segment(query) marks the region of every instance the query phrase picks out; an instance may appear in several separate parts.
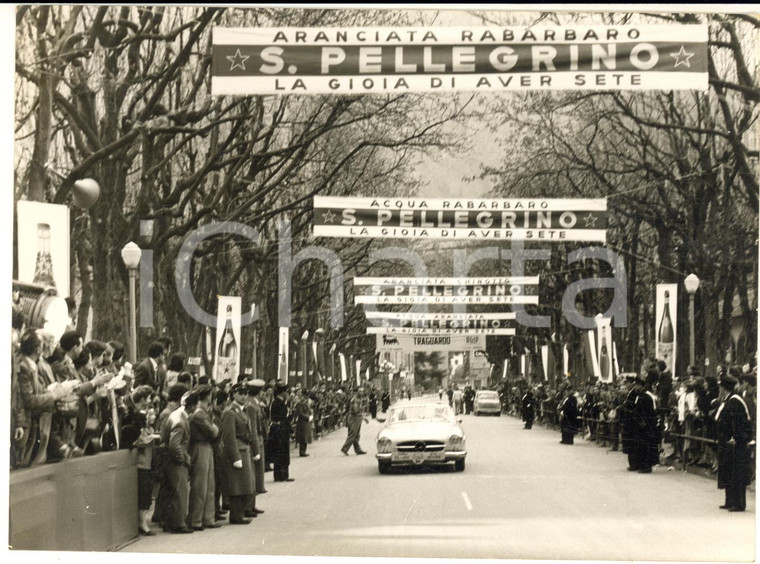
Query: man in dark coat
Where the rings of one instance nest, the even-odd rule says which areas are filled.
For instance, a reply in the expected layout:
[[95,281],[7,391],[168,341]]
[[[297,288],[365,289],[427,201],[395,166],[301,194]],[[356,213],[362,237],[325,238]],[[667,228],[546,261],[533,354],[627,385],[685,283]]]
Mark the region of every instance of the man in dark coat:
[[369,395],[369,409],[372,419],[375,419],[377,415],[378,401],[377,394],[374,388],[372,388]]
[[737,379],[731,375],[723,375],[720,381],[720,396],[721,404],[716,414],[718,441],[718,489],[725,489],[725,503],[719,507],[734,512],[746,511],[746,488],[749,484],[753,473],[750,450],[748,444],[752,438],[752,431],[750,427],[750,413],[745,401],[735,390]]
[[574,435],[579,432],[580,425],[579,422],[579,413],[577,399],[574,394],[573,386],[567,385],[565,388],[565,397],[560,406],[561,428],[561,444],[574,444]]
[[290,439],[293,432],[286,402],[288,397],[289,388],[285,383],[277,382],[274,389],[275,396],[270,408],[271,425],[268,439],[270,456],[274,469],[274,482],[291,482],[295,480],[289,477],[290,451]]
[[463,396],[464,404],[465,414],[471,414],[474,409],[474,404],[475,392],[472,387],[468,385],[465,388]]
[[649,370],[644,385],[644,391],[638,396],[634,411],[635,434],[634,439],[634,454],[636,467],[639,473],[652,473],[652,466],[659,464],[659,450],[661,437],[657,407],[657,398],[654,391],[659,375],[656,370]]
[[220,474],[222,478],[222,494],[228,498],[230,507],[229,520],[230,524],[249,524],[252,520],[244,516],[247,499],[254,494],[254,480],[251,466],[250,447],[251,426],[249,418],[245,411],[245,404],[247,396],[247,390],[245,384],[241,382],[234,385],[231,390],[233,400],[222,413],[222,451],[220,459]]
[[522,399],[522,420],[525,422],[524,429],[531,429],[534,421],[536,400],[532,390],[529,388],[523,396]]
[[620,416],[622,452],[628,455],[628,471],[637,471],[638,469],[635,454],[635,427],[634,414],[637,398],[643,392],[644,384],[644,380],[637,376],[631,383],[630,388],[622,404],[620,412]]
[[159,367],[163,360],[165,351],[162,343],[154,342],[148,347],[148,356],[135,366],[134,373],[133,388],[143,385],[148,385],[155,390],[159,389],[158,375]]
[[388,390],[384,390],[381,397],[381,408],[383,413],[387,412],[390,404],[390,394]]

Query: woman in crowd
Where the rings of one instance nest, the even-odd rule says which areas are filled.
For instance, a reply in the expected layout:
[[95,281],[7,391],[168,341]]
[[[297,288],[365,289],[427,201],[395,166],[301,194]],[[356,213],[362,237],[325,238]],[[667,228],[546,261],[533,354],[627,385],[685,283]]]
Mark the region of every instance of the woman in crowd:
[[152,465],[152,459],[153,445],[159,437],[154,427],[156,418],[152,403],[153,389],[147,385],[142,385],[135,388],[125,401],[127,412],[122,420],[121,439],[121,448],[135,448],[137,453],[136,462],[138,481],[138,530],[140,534],[150,536],[155,534],[150,528],[147,515],[152,503],[153,482]]

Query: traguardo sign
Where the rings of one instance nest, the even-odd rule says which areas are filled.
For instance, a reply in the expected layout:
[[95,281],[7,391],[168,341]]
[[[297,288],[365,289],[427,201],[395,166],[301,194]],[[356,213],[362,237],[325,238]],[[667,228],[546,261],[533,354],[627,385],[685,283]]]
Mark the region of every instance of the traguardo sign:
[[701,25],[583,26],[539,27],[458,27],[376,28],[372,27],[310,28],[214,28],[212,40],[212,95],[276,94],[349,94],[462,91],[579,90],[708,90],[707,54],[708,27]]
[[594,199],[450,199],[331,197],[314,196],[314,235],[328,237],[428,238],[432,239],[503,240],[523,240],[549,242],[585,241],[605,242],[608,217],[606,198]]
[[378,335],[376,337],[376,350],[381,352],[396,351],[419,352],[429,352],[445,350],[453,352],[464,351],[485,350],[486,346],[485,335],[419,335]]

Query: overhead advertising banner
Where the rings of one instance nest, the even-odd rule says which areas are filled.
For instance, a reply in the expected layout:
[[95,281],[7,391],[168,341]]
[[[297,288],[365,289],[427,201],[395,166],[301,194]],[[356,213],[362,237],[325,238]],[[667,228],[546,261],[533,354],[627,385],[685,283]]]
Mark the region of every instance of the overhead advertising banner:
[[241,317],[241,297],[219,296],[218,303],[217,326],[214,365],[214,374],[217,381],[228,379],[236,383],[240,370]]
[[311,94],[347,94],[468,91],[509,92],[528,90],[708,90],[707,49],[708,29],[707,25],[661,25],[516,27],[447,27],[385,28],[375,27],[293,28],[214,28],[212,39],[212,95]]
[[520,240],[550,242],[587,241],[605,242],[608,217],[606,198],[596,199],[449,199],[334,197],[314,196],[314,236],[358,238],[400,238],[478,240]]
[[430,328],[408,327],[367,327],[366,334],[408,335],[511,335],[515,335],[515,329],[502,327],[498,328],[487,327],[479,328]]
[[376,352],[396,351],[417,352],[454,351],[485,350],[486,346],[485,335],[445,335],[433,336],[429,335],[423,336],[401,335],[378,335],[376,337]]
[[464,278],[354,278],[355,304],[408,304],[412,303],[457,304],[538,304],[538,296],[524,296],[522,284],[531,283],[537,284],[540,277]]
[[658,284],[656,288],[656,348],[655,352],[657,360],[663,360],[671,374],[675,374],[676,357],[677,317],[677,300],[678,284]]
[[374,328],[406,328],[429,329],[499,329],[508,328],[517,316],[514,312],[479,314],[475,313],[457,314],[433,314],[411,313],[377,312],[365,312],[365,316]]
[[21,200],[17,203],[18,245],[18,276],[20,281],[56,288],[58,296],[66,297],[70,296],[70,233],[69,210],[68,206]]

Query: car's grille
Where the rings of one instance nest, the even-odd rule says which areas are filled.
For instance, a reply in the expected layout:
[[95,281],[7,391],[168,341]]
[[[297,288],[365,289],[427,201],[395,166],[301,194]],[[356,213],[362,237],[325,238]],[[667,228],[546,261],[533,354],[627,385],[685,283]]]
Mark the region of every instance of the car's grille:
[[421,452],[430,452],[443,451],[445,446],[444,442],[438,441],[406,441],[398,443],[397,450],[401,452],[412,452],[416,451]]

